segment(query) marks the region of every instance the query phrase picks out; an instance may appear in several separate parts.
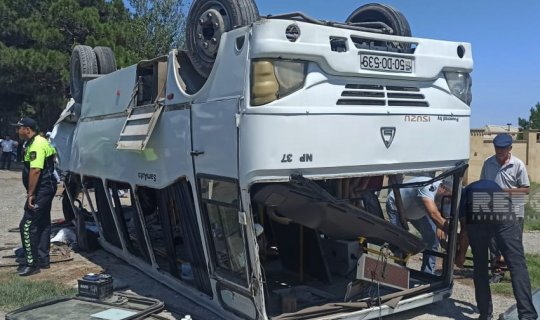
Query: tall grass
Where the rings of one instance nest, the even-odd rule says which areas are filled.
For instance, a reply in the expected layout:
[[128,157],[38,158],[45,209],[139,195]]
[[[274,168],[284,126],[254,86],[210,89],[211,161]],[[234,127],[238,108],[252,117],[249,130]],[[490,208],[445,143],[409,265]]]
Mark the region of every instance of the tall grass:
[[[526,254],[526,260],[532,289],[540,287],[540,255]],[[511,280],[509,272],[505,272],[505,275],[502,282],[494,284],[491,284],[491,289],[492,293],[500,294],[508,296],[513,296],[512,288],[511,284]]]
[[74,288],[70,288],[64,285],[48,281],[33,280],[29,278],[24,278],[20,277],[16,274],[12,273],[0,272],[0,309],[4,311],[9,311],[38,301],[50,299],[55,297],[66,296],[71,296],[75,295],[76,291]]
[[532,182],[530,187],[530,191],[528,200],[525,206],[525,214],[524,229],[529,231],[540,230],[540,184]]

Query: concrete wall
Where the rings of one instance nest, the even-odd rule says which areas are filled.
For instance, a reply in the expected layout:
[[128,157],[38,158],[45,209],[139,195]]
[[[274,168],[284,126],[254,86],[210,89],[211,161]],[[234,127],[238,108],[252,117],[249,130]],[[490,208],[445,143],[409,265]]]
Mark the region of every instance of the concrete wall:
[[[536,182],[540,182],[540,144],[538,141],[538,131],[528,131],[523,133],[524,140],[517,140],[513,142],[512,154],[523,161],[526,164],[530,180]],[[469,169],[465,175],[465,183],[473,182],[479,179],[484,160],[493,155],[495,151],[491,139],[488,140],[484,139],[484,130],[480,129],[471,130]]]

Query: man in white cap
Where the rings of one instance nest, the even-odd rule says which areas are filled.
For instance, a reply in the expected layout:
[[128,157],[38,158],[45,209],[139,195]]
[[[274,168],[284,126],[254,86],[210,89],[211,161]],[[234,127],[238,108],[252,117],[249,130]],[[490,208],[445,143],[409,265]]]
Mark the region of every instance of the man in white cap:
[[[400,193],[404,212],[401,213],[407,221],[411,223],[421,234],[423,242],[426,244],[427,250],[434,251],[438,251],[439,247],[439,240],[445,238],[444,231],[448,231],[448,221],[438,209],[437,203],[442,197],[451,195],[452,189],[452,181],[449,177],[420,187],[401,188]],[[388,194],[386,205],[387,212],[390,222],[397,226],[403,227],[400,220],[394,194],[393,191]],[[422,263],[421,270],[431,274],[435,272],[436,257],[428,253],[424,253]],[[403,182],[406,183],[421,183],[433,179],[429,177],[416,177]]]

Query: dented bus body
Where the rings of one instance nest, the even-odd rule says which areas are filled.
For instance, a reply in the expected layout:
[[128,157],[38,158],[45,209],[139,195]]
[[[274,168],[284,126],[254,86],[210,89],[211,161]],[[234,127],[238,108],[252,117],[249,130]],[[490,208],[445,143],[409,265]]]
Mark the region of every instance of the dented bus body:
[[[469,156],[470,74],[473,66],[470,44],[366,32],[353,27],[337,27],[289,17],[272,17],[223,33],[212,70],[206,79],[198,75],[185,52],[179,51],[98,77],[86,77],[81,101],[70,104],[55,128],[60,167],[71,176],[65,183],[72,206],[76,197],[86,197],[99,230],[99,243],[106,249],[210,311],[229,319],[367,319],[406,310],[440,300],[451,295],[456,229],[457,195]],[[435,180],[453,175],[454,194],[445,210],[451,222],[446,248],[436,252],[438,271],[434,275],[421,272],[413,260],[425,250],[422,240],[411,230],[401,229],[387,222],[381,202],[387,190],[402,187],[401,176],[426,174]],[[405,263],[394,257],[392,250],[397,248],[411,256]],[[127,197],[121,198],[117,190],[127,190]]]

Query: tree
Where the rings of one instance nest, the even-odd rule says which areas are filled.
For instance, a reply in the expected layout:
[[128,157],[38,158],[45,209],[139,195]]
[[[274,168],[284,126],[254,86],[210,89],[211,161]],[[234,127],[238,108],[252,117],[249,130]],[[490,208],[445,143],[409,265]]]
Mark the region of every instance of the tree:
[[133,10],[132,14],[133,20],[133,32],[138,38],[135,49],[138,55],[147,59],[166,54],[173,48],[182,48],[184,44],[185,23],[184,4],[183,0],[129,0],[130,5]]
[[34,116],[45,130],[50,129],[65,104],[65,93],[68,85],[69,59],[72,47],[80,42],[91,45],[115,45],[119,50],[120,64],[135,61],[137,57],[134,51],[129,49],[130,38],[125,26],[130,24],[129,13],[121,0],[106,1],[102,0],[85,1],[67,0],[0,0],[0,113],[0,130],[4,133],[9,130],[6,124],[21,116]]
[[540,102],[536,102],[536,106],[530,109],[530,114],[528,120],[527,120],[523,118],[518,118],[518,123],[520,128],[524,130],[536,129],[536,130],[540,129]]
[[129,11],[125,6],[123,0],[0,0],[0,134],[13,133],[7,124],[22,116],[34,116],[46,131],[51,128],[66,102],[65,93],[68,92],[69,58],[73,47],[78,44],[93,46],[108,46],[114,50],[118,67],[128,66],[140,60],[167,53],[171,47],[179,46],[182,40],[184,16],[182,12],[182,1],[172,0],[130,0],[133,12]]

